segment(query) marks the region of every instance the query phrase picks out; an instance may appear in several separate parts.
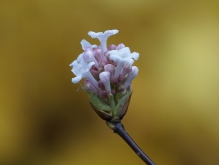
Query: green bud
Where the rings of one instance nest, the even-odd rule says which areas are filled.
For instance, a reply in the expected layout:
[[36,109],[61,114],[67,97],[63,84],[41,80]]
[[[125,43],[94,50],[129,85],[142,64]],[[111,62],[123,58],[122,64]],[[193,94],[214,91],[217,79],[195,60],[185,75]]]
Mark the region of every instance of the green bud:
[[131,99],[132,91],[130,90],[122,94],[123,93],[117,93],[114,95],[110,92],[106,95],[108,95],[108,99],[102,98],[98,95],[85,88],[81,85],[80,84],[80,88],[89,95],[89,102],[94,111],[104,120],[112,123],[119,122],[125,115],[128,109],[129,104]]
[[110,94],[108,94],[109,102],[108,102],[104,100],[98,96],[92,93],[89,93],[89,102],[92,107],[94,110],[102,119],[112,123],[120,121],[124,116],[126,113],[127,112],[131,97],[132,93],[133,92],[127,92],[119,98],[116,99],[114,95]]

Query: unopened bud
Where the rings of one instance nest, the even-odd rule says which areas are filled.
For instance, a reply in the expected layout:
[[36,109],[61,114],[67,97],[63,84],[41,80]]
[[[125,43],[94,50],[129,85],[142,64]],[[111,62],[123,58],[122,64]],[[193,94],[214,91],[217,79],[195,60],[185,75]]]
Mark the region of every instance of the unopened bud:
[[99,76],[100,79],[103,83],[107,92],[110,92],[111,91],[110,80],[110,73],[105,71],[106,72],[101,72]]
[[132,71],[130,72],[129,73],[127,78],[124,84],[124,88],[126,88],[130,85],[132,81],[137,75],[139,70],[138,69],[136,66],[132,66]]
[[92,85],[90,81],[86,79],[84,83],[85,84],[85,88],[90,91],[97,94],[99,93],[99,90],[98,89],[93,86],[95,85]]
[[118,50],[124,48],[126,46],[122,43],[121,43],[115,48]]
[[108,50],[116,50],[117,46],[113,44],[112,43],[109,47],[108,45]]

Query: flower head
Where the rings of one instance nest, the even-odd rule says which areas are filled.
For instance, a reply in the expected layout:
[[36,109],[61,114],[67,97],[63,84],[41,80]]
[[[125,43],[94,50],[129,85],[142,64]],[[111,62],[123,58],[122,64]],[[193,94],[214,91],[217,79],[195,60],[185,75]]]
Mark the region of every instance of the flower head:
[[108,121],[115,122],[121,119],[126,113],[132,92],[131,88],[131,84],[132,80],[136,77],[138,73],[138,69],[136,66],[132,66],[135,60],[138,60],[139,54],[135,52],[131,53],[130,49],[122,43],[117,46],[113,44],[107,47],[107,40],[110,36],[118,33],[118,30],[108,30],[104,32],[95,32],[91,31],[87,34],[93,38],[97,38],[100,42],[100,46],[92,45],[87,41],[83,39],[81,42],[81,45],[84,52],[79,55],[77,59],[70,64],[72,68],[72,72],[77,76],[71,80],[74,83],[78,83],[83,77],[85,80],[84,88],[82,85],[81,88],[89,94],[89,99],[90,103],[93,108],[101,118]]

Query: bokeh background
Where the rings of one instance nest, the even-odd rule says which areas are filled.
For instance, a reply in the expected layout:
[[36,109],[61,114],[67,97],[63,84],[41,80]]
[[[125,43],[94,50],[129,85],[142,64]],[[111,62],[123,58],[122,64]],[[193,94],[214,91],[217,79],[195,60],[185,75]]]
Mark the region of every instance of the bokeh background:
[[171,0],[108,0],[104,1],[98,0],[1,0],[0,5],[0,165],[82,165],[86,164],[99,165],[123,165],[144,164],[125,143],[118,135],[114,134],[89,106],[87,94],[77,90],[79,86],[71,83],[72,74],[69,65],[82,51],[80,42],[83,38],[94,44],[98,44],[98,39],[92,39],[87,35],[88,31],[104,31],[110,29],[118,29],[120,33],[108,39],[108,44],[116,44],[123,43],[130,47],[131,51],[140,52],[140,58],[135,64],[140,70],[138,77],[133,81],[133,88],[134,92],[128,112],[123,121],[127,131],[139,145],[157,165],[219,165],[219,38],[219,1],[208,0],[200,0],[196,1],[186,0],[175,1]]

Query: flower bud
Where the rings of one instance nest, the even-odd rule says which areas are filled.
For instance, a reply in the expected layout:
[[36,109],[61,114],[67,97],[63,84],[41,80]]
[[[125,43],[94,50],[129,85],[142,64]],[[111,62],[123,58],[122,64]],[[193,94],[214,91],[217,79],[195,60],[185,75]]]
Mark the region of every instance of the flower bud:
[[138,69],[136,66],[132,66],[132,71],[129,73],[127,78],[124,84],[124,89],[125,89],[130,85],[132,80],[137,76],[139,70]]
[[100,79],[103,83],[107,92],[110,92],[111,91],[110,80],[110,73],[105,71],[105,72],[100,73],[99,77]]
[[116,50],[117,48],[117,46],[113,44],[112,44],[109,46],[108,47],[109,52],[111,50]]
[[110,75],[111,81],[114,74],[115,70],[115,66],[111,64],[108,64],[104,66],[104,70],[110,73],[111,77]]
[[87,48],[84,53],[83,56],[84,60],[88,63],[91,62],[95,62],[94,66],[98,69],[99,67],[99,65],[94,56],[94,53],[92,49],[91,48]]
[[98,48],[94,50],[95,57],[100,61],[101,60],[102,61],[106,61],[106,57],[102,55],[104,54],[103,53],[101,49],[102,48]]
[[104,85],[102,81],[98,81],[98,87],[103,90],[105,89]]
[[132,69],[131,65],[130,65],[127,63],[125,63],[123,67],[123,71],[122,72],[119,76],[118,81],[121,82],[124,78]]
[[99,94],[101,98],[106,99],[108,99],[108,96],[106,91],[105,90],[101,90]]
[[77,59],[73,61],[70,65],[75,76],[72,80],[73,83],[77,83],[83,78],[85,79],[84,86],[80,85],[82,90],[86,92],[89,96],[89,101],[92,107],[97,114],[103,119],[110,122],[117,122],[122,119],[127,111],[131,96],[132,93],[131,88],[131,83],[133,79],[137,76],[138,72],[138,67],[132,66],[135,60],[139,59],[139,54],[135,52],[131,53],[130,49],[123,44],[122,43],[117,46],[113,44],[107,47],[107,41],[110,36],[118,33],[118,30],[108,30],[104,32],[94,32],[90,31],[88,34],[93,38],[97,38],[100,42],[100,46],[92,45],[87,41],[83,39],[81,42],[83,53],[80,54]]
[[122,43],[121,43],[115,48],[118,50],[124,48],[126,46]]
[[92,85],[90,81],[86,79],[84,83],[85,84],[85,88],[90,91],[97,94],[99,93],[99,90],[98,89],[93,86],[95,85]]

